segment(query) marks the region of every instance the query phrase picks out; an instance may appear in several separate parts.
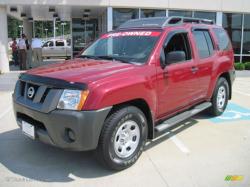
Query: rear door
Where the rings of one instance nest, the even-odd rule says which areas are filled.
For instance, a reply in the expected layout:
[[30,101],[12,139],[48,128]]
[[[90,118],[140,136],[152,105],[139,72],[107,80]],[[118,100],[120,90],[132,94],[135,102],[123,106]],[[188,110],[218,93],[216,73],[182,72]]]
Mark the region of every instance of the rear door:
[[65,57],[66,55],[66,48],[64,40],[56,40],[55,43],[55,48],[54,53],[55,51],[55,56],[61,57]]
[[198,83],[199,85],[197,89],[199,92],[197,96],[197,99],[202,99],[206,98],[208,91],[212,75],[212,70],[213,64],[216,60],[216,54],[214,45],[214,41],[213,41],[209,30],[204,28],[202,29],[196,28],[195,30],[194,28],[192,32],[193,36],[193,42],[191,42],[195,45],[194,47],[198,53],[196,55],[197,67],[197,71]]
[[158,87],[158,117],[160,118],[169,115],[186,106],[190,104],[190,102],[196,97],[197,91],[196,91],[198,84],[197,76],[196,71],[196,63],[193,57],[192,53],[192,49],[190,45],[190,32],[187,30],[175,30],[168,33],[165,41],[163,47],[165,58],[168,53],[175,51],[184,51],[186,58],[184,61],[180,61],[175,63],[169,64],[166,61],[166,67],[161,69],[157,69]]

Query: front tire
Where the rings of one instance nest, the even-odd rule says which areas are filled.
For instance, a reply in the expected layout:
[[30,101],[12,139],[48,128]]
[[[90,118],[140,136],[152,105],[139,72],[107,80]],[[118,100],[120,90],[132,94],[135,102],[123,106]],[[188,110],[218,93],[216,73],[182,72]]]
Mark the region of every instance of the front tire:
[[218,116],[222,114],[225,110],[228,103],[229,93],[229,86],[227,80],[225,78],[221,77],[218,81],[215,88],[211,102],[212,102],[212,107],[210,109],[210,113],[214,116]]
[[98,160],[105,166],[110,169],[115,170],[122,170],[127,168],[133,165],[137,161],[140,156],[142,152],[147,139],[147,130],[148,132],[147,122],[144,114],[141,110],[136,107],[132,106],[126,106],[116,110],[105,120],[103,129],[100,136],[99,143],[98,147],[96,151]]

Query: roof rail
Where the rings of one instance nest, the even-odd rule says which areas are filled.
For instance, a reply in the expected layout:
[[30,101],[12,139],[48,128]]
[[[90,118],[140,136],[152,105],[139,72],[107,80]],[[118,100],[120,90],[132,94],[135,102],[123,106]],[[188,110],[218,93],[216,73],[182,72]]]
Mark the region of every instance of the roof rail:
[[215,23],[212,20],[199,18],[186,17],[182,17],[174,16],[173,17],[169,17],[167,20],[167,24],[172,25],[170,24],[176,20],[178,20],[178,24],[186,23],[190,23],[205,24],[211,24],[211,25]]
[[174,16],[170,17],[154,17],[150,18],[134,19],[128,21],[122,24],[118,29],[119,30],[131,28],[145,28],[150,27],[159,28],[163,28],[168,26],[179,25],[185,23],[207,24],[214,24],[212,20],[197,18],[185,17],[177,16]]

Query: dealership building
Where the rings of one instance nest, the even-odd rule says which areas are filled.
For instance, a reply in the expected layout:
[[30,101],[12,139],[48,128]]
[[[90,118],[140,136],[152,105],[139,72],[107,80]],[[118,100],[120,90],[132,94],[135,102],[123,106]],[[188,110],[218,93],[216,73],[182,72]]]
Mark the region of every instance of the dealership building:
[[1,25],[0,38],[0,72],[9,72],[8,51],[8,29],[7,16],[11,16],[23,21],[23,31],[30,40],[34,34],[34,21],[38,20],[43,21],[51,21],[55,22],[58,19],[69,22],[71,30],[72,55],[77,54],[84,43],[85,45],[94,40],[101,34],[116,29],[120,25],[129,19],[133,19],[149,17],[176,16],[180,16],[204,18],[213,20],[216,24],[224,27],[227,31],[231,39],[235,53],[235,57],[236,61],[250,61],[250,5],[249,0],[179,0],[103,0],[0,0],[0,21]]

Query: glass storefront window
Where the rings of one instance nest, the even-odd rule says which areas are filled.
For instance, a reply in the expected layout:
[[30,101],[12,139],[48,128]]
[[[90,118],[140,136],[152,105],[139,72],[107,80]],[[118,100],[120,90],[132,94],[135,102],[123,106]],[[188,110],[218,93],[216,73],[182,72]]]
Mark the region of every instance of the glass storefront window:
[[226,13],[224,13],[223,16],[223,26],[226,31],[227,29],[228,34],[230,38],[231,39],[235,54],[240,54],[241,50],[241,46],[242,28],[242,14]]
[[192,17],[192,11],[188,11],[176,10],[169,10],[169,16],[179,16],[188,17]]
[[34,33],[40,38],[48,38],[53,37],[53,22],[51,21],[34,21]]
[[123,23],[131,19],[135,19],[139,18],[139,9],[135,9],[121,8],[117,8],[113,9],[113,29],[115,29],[121,25]]
[[73,18],[72,21],[72,30],[73,48],[73,53],[74,57],[76,55],[90,43],[94,41],[98,35],[98,31],[97,29],[98,27],[98,23],[97,19],[93,19],[85,20],[78,18]]
[[243,38],[244,36],[243,41],[243,54],[248,55],[250,55],[250,14],[245,14],[244,17],[244,33]]
[[214,12],[204,12],[196,11],[195,13],[194,11],[194,16],[195,18],[199,18],[213,20],[215,24],[216,22],[216,13]]
[[154,17],[165,17],[166,15],[166,10],[161,10],[147,9],[141,9],[141,18]]

